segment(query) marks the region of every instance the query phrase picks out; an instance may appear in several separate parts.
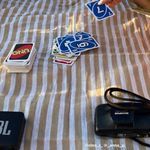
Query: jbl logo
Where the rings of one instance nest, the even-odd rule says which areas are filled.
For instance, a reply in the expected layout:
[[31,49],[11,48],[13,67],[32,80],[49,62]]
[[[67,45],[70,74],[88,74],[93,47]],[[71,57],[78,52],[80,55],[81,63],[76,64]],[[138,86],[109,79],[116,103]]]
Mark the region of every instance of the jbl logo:
[[9,121],[4,121],[0,120],[0,135],[10,135],[11,134],[11,130],[8,130],[8,127]]

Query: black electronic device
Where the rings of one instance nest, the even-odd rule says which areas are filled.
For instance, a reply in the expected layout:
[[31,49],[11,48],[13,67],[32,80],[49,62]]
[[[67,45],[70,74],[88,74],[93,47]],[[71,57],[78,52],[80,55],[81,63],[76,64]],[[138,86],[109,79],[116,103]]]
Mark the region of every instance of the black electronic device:
[[[145,111],[128,111],[116,109],[112,108],[110,105],[106,104],[102,104],[97,107],[95,113],[95,133],[100,136],[115,137],[145,137],[150,136],[150,110],[149,112]],[[132,105],[133,104],[127,103],[126,104],[122,104],[123,106],[128,107]]]
[[[150,137],[150,100],[147,99],[141,96],[131,92],[118,88],[110,88],[105,91],[104,97],[107,102],[109,103],[105,104],[101,104],[95,108],[95,118],[94,127],[95,133],[99,136],[111,137],[116,138],[130,138],[145,146],[146,146],[150,147],[150,144],[145,143],[136,138],[149,137]],[[128,96],[123,97],[123,94],[128,95]],[[113,101],[117,100],[117,102]]]
[[25,121],[26,123],[24,115],[22,112],[4,112],[0,111],[0,150],[19,150],[25,126]]

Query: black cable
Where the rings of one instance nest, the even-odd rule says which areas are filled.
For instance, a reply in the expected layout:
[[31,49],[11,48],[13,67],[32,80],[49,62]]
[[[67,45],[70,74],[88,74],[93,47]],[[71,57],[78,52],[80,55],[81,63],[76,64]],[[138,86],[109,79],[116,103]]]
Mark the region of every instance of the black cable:
[[[129,111],[130,110],[132,111],[137,110],[135,111],[140,110],[144,110],[142,109],[150,111],[150,100],[146,99],[146,98],[129,91],[119,88],[113,87],[108,89],[107,89],[104,94],[104,97],[108,104],[112,107],[116,109],[127,110]],[[132,104],[131,106],[127,107],[123,106],[119,103],[114,103],[112,100],[112,99],[120,101],[129,102]],[[136,138],[129,138],[135,141],[144,146],[149,147],[150,147],[150,144],[144,142]],[[123,94],[126,94],[132,98],[126,98],[118,96],[117,96],[113,93],[115,92]]]

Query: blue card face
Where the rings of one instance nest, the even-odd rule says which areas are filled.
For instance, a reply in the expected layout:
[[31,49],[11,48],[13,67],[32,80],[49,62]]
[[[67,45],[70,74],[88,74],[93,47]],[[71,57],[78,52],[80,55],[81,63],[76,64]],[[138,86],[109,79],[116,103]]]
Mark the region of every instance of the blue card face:
[[57,42],[60,49],[62,53],[69,53],[70,51],[68,47],[68,44],[71,42],[75,41],[75,37],[74,36],[69,34],[69,35],[64,36],[60,37],[57,38]]
[[93,39],[91,36],[91,38],[79,40],[69,43],[68,46],[69,48],[72,53],[76,53],[85,51],[99,47],[98,43],[94,40],[96,39]]
[[91,34],[84,32],[79,32],[75,33],[75,39],[78,40],[86,39],[91,37]]
[[105,4],[99,5],[98,4],[99,1],[95,1],[93,2],[87,3],[86,5],[93,15],[99,20],[103,20],[114,15],[113,11],[106,5]]

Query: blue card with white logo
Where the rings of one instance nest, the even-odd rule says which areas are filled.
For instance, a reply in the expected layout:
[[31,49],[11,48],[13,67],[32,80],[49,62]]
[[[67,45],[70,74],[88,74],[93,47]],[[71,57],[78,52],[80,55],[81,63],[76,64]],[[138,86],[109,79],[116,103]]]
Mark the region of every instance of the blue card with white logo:
[[96,18],[96,19],[100,21],[108,18],[114,15],[114,13],[106,4],[98,5],[99,0],[97,1],[91,2],[86,4],[87,7]]
[[60,37],[57,38],[57,42],[61,52],[64,53],[70,53],[70,51],[68,47],[68,45],[71,41],[72,42],[76,40],[74,36],[75,35],[71,35],[70,34]]
[[97,48],[99,47],[99,45],[94,38],[90,37],[92,38],[83,39],[81,40],[77,40],[68,44],[68,46],[71,52],[74,53],[84,52],[85,51]]
[[90,34],[86,32],[77,32],[74,34],[68,34],[64,36],[60,37],[57,38],[57,43],[59,48],[62,54],[63,53],[67,53],[65,54],[70,53],[70,49],[68,48],[68,44],[72,42],[77,40],[81,40],[89,38],[91,38],[91,34]]

